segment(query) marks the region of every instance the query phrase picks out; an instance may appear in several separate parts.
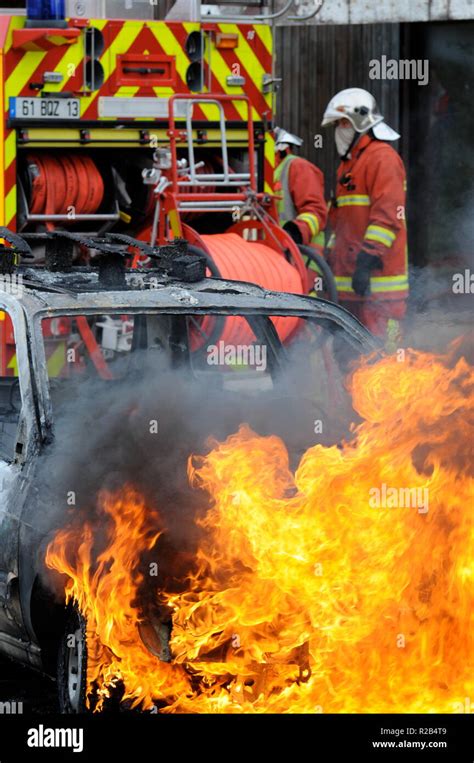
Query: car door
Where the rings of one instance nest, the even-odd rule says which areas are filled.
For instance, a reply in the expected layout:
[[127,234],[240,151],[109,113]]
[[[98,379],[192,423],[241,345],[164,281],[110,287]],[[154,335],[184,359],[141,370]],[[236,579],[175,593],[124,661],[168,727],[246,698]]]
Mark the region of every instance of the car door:
[[0,290],[0,646],[13,656],[16,650],[14,639],[25,639],[25,633],[19,600],[19,554],[20,518],[23,507],[30,494],[29,481],[35,454],[39,446],[39,440],[31,378],[25,318],[23,310],[18,300]]

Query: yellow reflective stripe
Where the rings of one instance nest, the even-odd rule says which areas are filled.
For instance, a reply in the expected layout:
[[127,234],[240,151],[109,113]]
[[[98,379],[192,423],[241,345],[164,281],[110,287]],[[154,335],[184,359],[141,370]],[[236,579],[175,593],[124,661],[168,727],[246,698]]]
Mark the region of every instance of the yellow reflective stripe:
[[389,248],[391,247],[393,242],[390,242],[384,237],[380,234],[373,232],[374,233],[366,234],[364,238],[364,239],[368,241],[374,241],[382,244]]
[[[375,286],[371,284],[371,293],[403,292],[408,291],[408,283],[404,285],[379,285]],[[338,284],[336,284],[337,291],[343,293],[354,293],[354,292],[351,286],[341,286]]]
[[[4,226],[5,222],[4,215],[4,206],[3,201],[5,194],[5,171],[8,165],[6,161],[7,143],[4,136],[5,132],[5,122],[2,118],[0,126],[0,136],[1,146],[5,147],[0,149],[0,225]],[[4,72],[3,62],[4,63],[3,55],[0,55],[0,81],[3,82]],[[5,110],[3,94],[3,87],[0,93],[0,105],[1,113],[4,114]],[[13,138],[13,149],[15,152],[15,146],[16,132],[12,130],[11,134]]]
[[344,195],[336,198],[336,207],[349,206],[370,206],[371,201],[369,195]]
[[391,230],[377,225],[372,224],[367,227],[366,232],[364,236],[365,240],[370,240],[379,242],[390,248],[395,240],[396,236]]
[[[265,137],[265,141],[264,148],[265,159],[268,163],[272,169],[274,169],[275,163],[275,149],[274,151],[275,142],[273,136],[267,133]],[[274,190],[271,183],[274,182],[274,176],[269,183],[265,175],[265,171],[264,169],[265,184],[264,188],[265,192],[270,194],[274,192]]]
[[316,215],[309,213],[302,213],[298,215],[296,219],[305,222],[309,226],[311,233],[312,238],[314,238],[318,235],[319,231],[319,221]]
[[16,184],[10,189],[5,199],[4,210],[5,208],[5,225],[8,227],[14,217],[16,213],[16,203],[17,189]]
[[[408,276],[387,276],[385,277],[372,277],[370,283],[372,293],[383,292],[389,292],[404,291],[408,290]],[[352,277],[347,277],[335,276],[335,279],[337,290],[341,292],[353,292],[352,285]]]
[[13,370],[13,376],[17,377],[19,375],[18,372],[18,361],[16,353],[11,357],[6,369]]
[[268,52],[272,55],[272,48],[273,42],[272,31],[270,25],[261,24],[255,24],[254,29],[257,35],[265,46]]
[[4,144],[5,148],[5,167],[7,170],[11,163],[15,159],[16,153],[16,132],[14,129],[9,135],[6,140]]
[[407,291],[409,286],[407,279],[405,282],[398,284],[381,284],[372,286],[371,283],[371,288],[374,293],[381,292],[390,292]]
[[134,97],[140,88],[137,86],[130,86],[128,85],[117,88],[116,92],[114,93],[114,97]]
[[[379,284],[388,283],[408,283],[408,277],[405,273],[404,275],[386,276],[379,276],[371,277],[371,283]],[[353,276],[335,276],[336,282],[346,283],[350,284]]]
[[61,342],[48,358],[47,363],[48,376],[51,378],[59,376],[66,362],[66,342]]
[[171,209],[168,214],[168,218],[171,229],[175,238],[181,238],[183,235],[181,224],[181,220],[177,210]]

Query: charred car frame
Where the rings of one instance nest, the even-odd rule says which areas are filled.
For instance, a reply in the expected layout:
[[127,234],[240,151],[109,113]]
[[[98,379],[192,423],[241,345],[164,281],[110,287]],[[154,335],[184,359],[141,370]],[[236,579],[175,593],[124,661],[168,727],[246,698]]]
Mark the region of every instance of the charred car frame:
[[[204,277],[198,262],[181,258],[179,277],[168,267],[129,271],[110,259],[106,244],[104,253],[112,269],[108,272],[89,267],[44,268],[8,265],[9,271],[21,277],[22,288],[16,293],[0,290],[0,310],[9,315],[15,333],[17,374],[2,379],[0,414],[12,441],[12,458],[3,460],[4,476],[0,475],[0,653],[18,662],[54,676],[64,618],[45,593],[39,578],[43,559],[39,554],[45,531],[41,518],[45,502],[36,480],[41,458],[54,441],[55,431],[42,322],[62,316],[139,315],[166,316],[166,332],[160,336],[171,364],[178,368],[189,364],[190,352],[186,322],[189,316],[245,316],[256,333],[264,338],[268,349],[269,374],[276,374],[285,360],[286,351],[271,320],[271,316],[291,316],[308,320],[325,329],[332,335],[343,335],[356,354],[376,351],[380,346],[355,318],[337,305],[307,296],[270,292],[252,284]],[[69,656],[68,664],[75,675],[82,670],[77,652]],[[77,682],[70,685],[69,706],[73,709]]]

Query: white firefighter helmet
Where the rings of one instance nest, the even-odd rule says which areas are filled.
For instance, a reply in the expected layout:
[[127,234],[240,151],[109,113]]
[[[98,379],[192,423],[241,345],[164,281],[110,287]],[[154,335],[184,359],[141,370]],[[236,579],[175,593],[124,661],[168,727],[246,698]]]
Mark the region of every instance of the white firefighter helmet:
[[294,135],[279,127],[274,127],[275,147],[275,151],[280,151],[285,149],[290,145],[294,145],[299,147],[303,145],[303,140],[297,136]]
[[381,140],[396,140],[401,136],[386,124],[375,99],[368,91],[360,88],[348,88],[337,93],[330,101],[323,115],[322,126],[332,124],[345,117],[350,121],[357,133],[364,133],[372,129],[375,137]]

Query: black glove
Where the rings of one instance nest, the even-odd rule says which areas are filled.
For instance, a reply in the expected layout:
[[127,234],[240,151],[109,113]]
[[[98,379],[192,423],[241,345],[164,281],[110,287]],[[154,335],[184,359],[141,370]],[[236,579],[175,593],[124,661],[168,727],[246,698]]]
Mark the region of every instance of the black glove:
[[370,294],[370,283],[371,271],[375,269],[383,269],[383,262],[380,256],[370,254],[364,251],[358,253],[356,261],[356,267],[352,279],[352,287],[355,293],[359,296],[366,296]]
[[297,224],[291,221],[287,221],[283,226],[283,229],[287,232],[296,244],[299,245],[303,243],[303,238],[299,228]]

